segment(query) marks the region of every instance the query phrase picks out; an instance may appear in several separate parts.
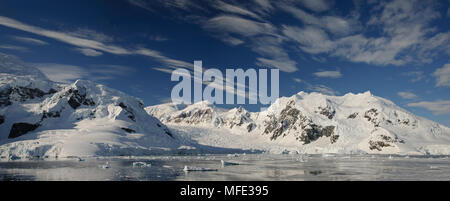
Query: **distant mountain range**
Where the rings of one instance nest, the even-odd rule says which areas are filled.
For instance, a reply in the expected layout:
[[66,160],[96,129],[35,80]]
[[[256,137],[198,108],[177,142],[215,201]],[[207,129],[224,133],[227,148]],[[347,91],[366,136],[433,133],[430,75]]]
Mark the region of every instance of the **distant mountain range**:
[[[250,148],[252,144],[261,149],[281,153],[285,152],[302,153],[343,153],[400,154],[450,154],[450,129],[437,123],[415,115],[398,106],[386,99],[372,95],[369,91],[364,93],[356,94],[349,93],[343,96],[330,96],[317,93],[310,93],[300,92],[290,97],[284,97],[280,98],[266,110],[261,112],[249,112],[242,108],[236,108],[229,110],[225,110],[204,102],[186,106],[169,103],[145,108],[149,114],[158,118],[170,128],[177,129],[181,132],[189,128],[191,132],[206,133],[201,136],[197,136],[197,140],[201,141],[205,144],[213,144],[217,146],[239,148],[231,144],[227,144],[230,140],[224,138],[231,137],[242,138],[244,147]],[[223,134],[215,138],[210,137],[218,132]],[[240,134],[236,136],[224,134],[224,132]],[[213,138],[214,142],[205,140]],[[207,128],[208,132],[200,131]]]
[[88,81],[79,80],[71,84],[63,84],[50,81],[37,69],[28,66],[15,57],[0,53],[0,159],[106,156],[207,153],[232,153],[242,151],[280,153],[347,153],[400,154],[450,154],[450,129],[437,123],[415,115],[397,106],[393,102],[373,95],[369,92],[358,94],[347,94],[343,96],[329,96],[317,93],[309,93],[301,92],[291,97],[281,97],[266,110],[261,112],[250,112],[241,107],[229,110],[216,107],[208,102],[201,102],[190,105],[163,104],[144,108],[144,104],[141,100],[105,86]]

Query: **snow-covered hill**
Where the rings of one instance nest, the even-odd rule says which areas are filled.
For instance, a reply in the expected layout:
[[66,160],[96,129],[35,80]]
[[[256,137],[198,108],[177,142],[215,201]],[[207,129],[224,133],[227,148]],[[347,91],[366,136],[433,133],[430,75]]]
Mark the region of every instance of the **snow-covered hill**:
[[5,158],[42,157],[53,157],[123,155],[135,155],[169,153],[177,152],[181,144],[174,134],[162,123],[157,119],[147,114],[144,109],[142,101],[116,90],[111,89],[105,86],[88,81],[79,80],[72,84],[65,85],[52,82],[46,79],[39,71],[20,62],[16,58],[6,55],[0,55],[0,157]]
[[373,95],[369,92],[358,94],[349,93],[343,96],[329,96],[318,93],[309,93],[301,92],[293,96],[280,98],[264,112],[251,113],[242,108],[237,108],[230,110],[220,109],[203,102],[184,107],[168,104],[147,107],[146,112],[157,117],[172,129],[187,137],[191,136],[200,143],[210,145],[233,148],[260,149],[276,153],[288,152],[299,153],[362,153],[385,154],[450,154],[450,129],[437,123],[415,115],[397,106],[393,102]]

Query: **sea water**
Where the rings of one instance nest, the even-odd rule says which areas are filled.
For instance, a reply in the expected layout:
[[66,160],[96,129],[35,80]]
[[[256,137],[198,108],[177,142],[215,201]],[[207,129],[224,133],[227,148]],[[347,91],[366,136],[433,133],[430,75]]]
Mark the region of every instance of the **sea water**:
[[[253,154],[229,154],[225,155],[164,156],[138,157],[101,157],[40,160],[0,161],[0,180],[37,180],[41,181],[54,180],[93,180],[97,181],[110,180],[116,181],[133,180],[143,181],[192,180],[199,180],[203,181],[216,180],[224,181],[233,180],[294,180],[298,181],[307,180],[450,180],[450,159],[446,156],[402,156],[380,155],[302,155],[298,154],[288,155]],[[186,171],[186,166],[192,168],[199,171]],[[201,171],[203,170],[215,170],[213,171]]]

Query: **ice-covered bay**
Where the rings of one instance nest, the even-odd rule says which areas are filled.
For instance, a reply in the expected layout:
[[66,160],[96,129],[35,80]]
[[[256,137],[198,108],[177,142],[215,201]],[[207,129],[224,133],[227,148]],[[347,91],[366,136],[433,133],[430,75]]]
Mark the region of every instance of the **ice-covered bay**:
[[[53,160],[34,160],[4,161],[0,162],[0,180],[450,180],[450,159],[446,156],[435,156],[431,157],[419,156],[360,155],[299,155],[243,154],[229,155],[183,156],[122,157],[80,158]],[[185,166],[208,169],[217,169],[217,171],[184,171]],[[231,166],[222,166],[221,160],[240,164]],[[147,165],[143,166],[132,165],[137,163]]]

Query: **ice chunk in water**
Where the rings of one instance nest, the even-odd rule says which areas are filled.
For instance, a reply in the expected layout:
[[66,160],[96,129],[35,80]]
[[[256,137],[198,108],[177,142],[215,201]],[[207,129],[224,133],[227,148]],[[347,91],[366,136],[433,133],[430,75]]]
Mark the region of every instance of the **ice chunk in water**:
[[183,170],[186,172],[195,171],[218,171],[217,169],[209,168],[194,167],[190,166],[185,166]]
[[133,162],[133,167],[151,167],[151,164],[150,163],[140,162]]
[[221,163],[223,167],[225,166],[229,166],[240,165],[238,163],[230,162],[225,161],[221,160]]
[[105,169],[109,169],[111,166],[110,167],[109,162],[104,163],[106,164],[100,166],[100,168]]

